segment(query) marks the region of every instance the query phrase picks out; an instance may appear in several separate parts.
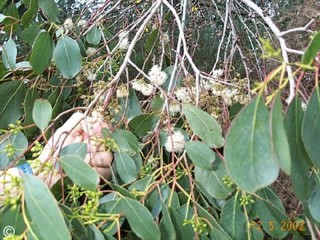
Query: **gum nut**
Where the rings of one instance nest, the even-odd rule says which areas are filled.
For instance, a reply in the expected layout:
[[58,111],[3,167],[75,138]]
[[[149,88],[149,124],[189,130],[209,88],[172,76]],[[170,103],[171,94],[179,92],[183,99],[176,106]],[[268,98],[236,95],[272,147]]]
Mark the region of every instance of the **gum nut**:
[[101,168],[97,167],[99,168],[95,168],[98,174],[103,177],[103,178],[107,180],[111,179],[112,175],[111,173],[111,169],[109,168]]

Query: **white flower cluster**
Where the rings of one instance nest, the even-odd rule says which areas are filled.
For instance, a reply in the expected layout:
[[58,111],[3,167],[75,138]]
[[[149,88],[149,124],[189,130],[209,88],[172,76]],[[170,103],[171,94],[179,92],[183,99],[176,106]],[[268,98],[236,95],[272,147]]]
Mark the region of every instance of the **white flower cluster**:
[[126,85],[122,84],[124,85],[121,85],[118,87],[116,92],[117,98],[127,97],[129,94],[129,92]]
[[222,69],[216,69],[218,70],[214,70],[212,74],[212,78],[216,78],[215,79],[223,76],[224,72],[224,70]]
[[170,103],[169,108],[169,112],[173,115],[181,111],[181,107],[180,104],[176,103]]
[[71,32],[74,26],[73,22],[71,18],[67,18],[64,23],[63,25],[65,30],[66,34],[70,32],[70,30]]
[[124,50],[128,49],[129,45],[128,31],[124,31],[122,32],[118,35],[119,41],[119,49]]
[[163,40],[165,45],[166,45],[170,43],[170,38],[168,32],[165,32],[163,35]]
[[171,135],[169,135],[165,144],[165,147],[168,152],[182,152],[184,149],[185,142],[185,138],[181,131],[176,131]]
[[143,79],[138,79],[140,80],[135,80],[131,82],[131,85],[134,90],[139,91],[145,96],[149,96],[153,93],[154,87],[150,84],[146,83]]
[[87,21],[82,19],[78,21],[77,26],[81,28],[85,27],[85,26],[87,23]]
[[86,51],[87,56],[93,55],[97,50],[97,49],[92,47],[88,47]]
[[88,71],[86,74],[87,80],[91,81],[91,82],[96,80],[97,76],[97,74],[91,71]]
[[163,71],[161,71],[161,69],[158,65],[154,65],[150,70],[148,74],[149,77],[151,82],[159,86],[163,85],[165,82],[167,78],[167,74]]
[[186,87],[182,87],[178,89],[174,92],[174,93],[177,99],[183,103],[190,103],[192,100],[190,96],[190,94],[187,88]]

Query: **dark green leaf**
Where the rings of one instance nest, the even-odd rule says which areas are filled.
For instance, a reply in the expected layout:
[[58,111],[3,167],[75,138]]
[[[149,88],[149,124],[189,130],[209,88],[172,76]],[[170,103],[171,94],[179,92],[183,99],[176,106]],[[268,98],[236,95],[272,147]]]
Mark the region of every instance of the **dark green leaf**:
[[48,17],[50,21],[55,22],[58,20],[58,16],[59,10],[55,1],[53,0],[38,0],[38,5],[46,16]]
[[79,46],[76,41],[69,37],[64,35],[59,40],[54,50],[53,57],[57,66],[57,67],[62,74],[65,78],[72,78],[77,74],[78,74],[81,68],[81,59],[82,59]]
[[96,25],[94,26],[90,29],[86,35],[86,39],[88,43],[95,45],[99,44],[101,40],[101,31]]
[[202,142],[198,141],[190,141],[185,143],[185,148],[188,155],[192,161],[197,167],[202,168],[207,170],[211,170],[213,166],[213,162],[215,161],[215,154],[210,148],[208,145]]
[[311,193],[308,199],[308,205],[310,212],[311,216],[318,222],[320,222],[320,205],[319,201],[320,197],[320,187],[318,184],[313,191]]
[[155,42],[157,38],[159,32],[157,31],[159,30],[153,30],[147,38],[145,44],[144,43],[144,48],[147,54],[149,54],[149,53],[154,47],[156,43]]
[[135,200],[125,197],[120,200],[123,212],[128,221],[130,226],[134,233],[142,239],[152,239],[157,240],[155,239],[160,239],[160,231],[146,207],[136,200]]
[[320,143],[320,93],[319,88],[320,87],[316,86],[310,99],[305,113],[302,125],[302,139],[306,150],[311,160],[316,167],[320,169],[320,147],[319,149]]
[[63,169],[71,179],[74,183],[87,190],[94,191],[96,191],[99,181],[99,176],[97,172],[91,167],[81,158],[79,156],[73,155],[67,155],[60,158],[60,161]]
[[172,208],[169,208],[169,211],[172,223],[176,232],[176,239],[194,239],[194,235],[195,235],[194,231],[191,225],[192,224],[183,224],[185,219],[185,215],[181,215],[178,211]]
[[26,208],[30,216],[33,227],[34,225],[33,231],[39,239],[58,240],[56,239],[66,240],[70,239],[71,240],[71,236],[69,232],[61,212],[56,201],[47,186],[42,180],[35,176],[31,175],[24,175],[23,178],[24,196],[26,204]]
[[243,109],[233,122],[228,134],[224,150],[227,167],[234,182],[243,190],[249,192],[254,192],[259,189],[269,185],[276,180],[279,172],[279,167],[274,158],[271,143],[271,136],[269,128],[269,114],[261,96],[258,96]]
[[21,106],[23,102],[26,92],[25,83],[24,85],[23,81],[15,80],[16,81],[11,81],[4,83],[0,85],[0,94],[1,98],[0,105],[0,129],[6,129],[10,123],[14,123],[20,118],[23,113]]
[[37,4],[37,0],[30,0],[29,7],[29,8],[23,15],[21,19],[22,21],[23,26],[26,27],[30,24],[31,21],[35,18],[38,8]]
[[277,95],[277,96],[273,104],[270,117],[271,135],[271,143],[274,155],[275,158],[280,167],[286,174],[290,175],[291,167],[291,165],[290,150],[288,141],[283,122],[282,113],[282,105],[280,99],[280,95]]
[[0,214],[0,230],[1,228],[0,234],[0,238],[4,240],[4,232],[6,228],[9,234],[12,229],[11,229],[6,226],[8,226],[12,227],[15,231],[15,235],[19,235],[23,233],[26,229],[26,227],[21,210],[21,206],[19,205],[18,204],[16,208],[11,208],[12,206],[10,205],[2,208]]
[[36,74],[42,74],[44,70],[49,64],[51,60],[54,46],[53,40],[48,32],[44,31],[39,34],[35,40],[32,50],[31,55],[30,62],[33,69]]
[[153,114],[143,114],[133,118],[129,123],[129,128],[140,138],[144,136],[150,131],[153,129],[154,125],[158,118]]
[[304,200],[308,197],[312,190],[313,181],[309,173],[309,169],[312,165],[311,161],[303,145],[302,139],[301,132],[303,117],[304,113],[301,107],[301,102],[297,96],[290,104],[286,115],[284,120],[284,124],[287,135],[290,148],[291,162],[291,179],[293,187],[294,192],[298,199]]
[[289,233],[282,228],[282,223],[290,221],[286,215],[285,210],[280,199],[279,199],[277,195],[268,188],[263,188],[256,193],[263,199],[257,198],[255,200],[255,207],[258,215],[262,223],[263,229],[269,234],[273,237],[277,239],[282,239]]
[[41,24],[39,23],[34,23],[30,25],[28,26],[30,27],[25,28],[22,33],[22,36],[23,40],[27,42],[31,45],[33,44],[33,43],[40,31]]
[[162,205],[162,216],[159,227],[161,232],[161,239],[164,240],[176,240],[176,234],[170,215],[167,207],[163,202]]
[[152,176],[147,176],[144,178],[140,179],[132,184],[133,185],[130,185],[128,189],[131,191],[143,191],[141,192],[147,191],[147,190],[154,181],[154,177]]
[[139,101],[135,93],[132,89],[130,89],[128,98],[120,98],[119,100],[121,107],[122,110],[120,118],[121,116],[122,118],[122,113],[123,115],[125,110],[125,117],[128,119],[130,119],[137,116],[141,114],[141,109]]
[[12,69],[12,70],[16,68],[16,67],[17,47],[13,39],[11,38],[3,45],[2,50],[2,57],[3,63],[7,69]]
[[51,119],[52,115],[52,109],[51,105],[49,101],[45,99],[37,99],[34,104],[33,109],[32,116],[35,123],[39,128],[42,131],[46,130],[45,129],[48,125]]
[[120,176],[121,180],[125,183],[129,183],[137,179],[137,174],[136,167],[134,161],[130,156],[130,155],[124,152],[125,153],[115,153],[115,160],[116,168]]
[[317,55],[320,49],[320,32],[317,32],[315,36],[314,35],[310,43],[305,51],[305,52],[302,58],[302,64],[307,65],[312,65],[310,64],[314,61],[313,60]]
[[184,105],[182,111],[185,115],[193,132],[199,136],[202,140],[203,142],[207,143],[210,147],[214,147],[217,148],[223,146],[224,142],[224,140],[222,136],[222,130],[218,122],[210,115],[206,112],[200,109],[195,106],[189,105]]
[[241,209],[241,207],[240,202],[238,198],[238,194],[234,196],[225,203],[222,208],[221,221],[221,225],[225,231],[229,234],[231,238],[236,240],[239,239],[239,240],[246,239],[246,233],[245,229],[246,221],[246,217],[244,213]]

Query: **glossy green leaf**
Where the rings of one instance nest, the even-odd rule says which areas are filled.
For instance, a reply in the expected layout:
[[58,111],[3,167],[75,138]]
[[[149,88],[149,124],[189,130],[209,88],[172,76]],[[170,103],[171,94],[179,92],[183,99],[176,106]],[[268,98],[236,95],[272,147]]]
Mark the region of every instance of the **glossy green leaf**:
[[45,69],[46,68],[47,68],[51,61],[54,45],[53,41],[49,33],[45,31],[39,34],[35,40],[32,48],[30,62],[33,69],[36,74],[42,74]]
[[282,114],[282,106],[280,98],[280,95],[277,95],[272,107],[270,118],[271,143],[274,155],[275,158],[281,169],[288,175],[290,175],[291,167],[291,163],[290,150],[287,136],[285,131]]
[[[28,145],[28,141],[24,134],[21,132],[17,132],[19,133],[1,135],[0,140],[0,169],[6,168],[9,164],[13,161],[27,149]],[[5,153],[6,148],[8,145],[12,146],[14,150],[14,154],[12,156],[8,156],[6,152]]]
[[221,221],[221,225],[225,231],[229,234],[231,238],[235,240],[240,239],[238,240],[246,239],[246,232],[245,228],[246,224],[246,217],[244,213],[241,208],[240,202],[238,198],[238,194],[234,196],[225,203],[222,208]]
[[195,106],[189,105],[184,105],[182,111],[185,115],[193,132],[199,136],[202,140],[204,142],[210,146],[211,147],[217,148],[223,146],[224,142],[224,140],[222,136],[222,130],[218,122],[210,115],[206,112],[200,109]]
[[198,141],[190,141],[185,143],[185,148],[187,153],[191,160],[197,167],[202,168],[207,170],[211,170],[213,166],[213,164],[215,160],[215,154],[210,148],[208,145],[202,142]]
[[160,231],[156,224],[155,223],[150,213],[146,207],[136,200],[124,197],[125,198],[120,199],[123,212],[128,221],[130,226],[133,231],[139,238],[147,240],[150,239],[160,239]]
[[126,130],[118,129],[116,129],[112,134],[112,138],[116,143],[118,147],[120,152],[125,152],[129,154],[130,156],[134,156],[140,149],[138,140],[135,135],[131,132]]
[[312,65],[310,64],[314,61],[313,60],[317,55],[320,49],[320,32],[317,32],[313,37],[310,43],[305,51],[305,52],[302,58],[302,64],[307,65]]
[[311,193],[308,199],[308,205],[310,212],[311,216],[318,222],[320,222],[320,202],[319,204],[320,196],[320,187],[318,184],[313,191]]
[[156,40],[158,36],[159,32],[157,29],[155,30],[154,30],[150,33],[145,42],[144,47],[145,50],[148,55],[149,53],[156,45]]
[[145,177],[136,181],[131,185],[130,185],[128,189],[131,191],[147,191],[150,186],[154,181],[154,177],[149,175]]
[[87,190],[94,191],[96,191],[99,183],[99,176],[97,172],[91,167],[81,158],[79,156],[73,155],[67,155],[60,158],[60,162],[61,164],[63,169],[73,182],[83,188]]
[[23,113],[22,104],[25,97],[26,92],[26,88],[24,83],[22,82],[24,81],[14,80],[16,81],[11,81],[4,83],[0,85],[0,94],[1,98],[0,105],[0,129],[6,129],[8,128],[8,124],[13,123],[14,123],[21,117]]
[[129,128],[140,138],[144,136],[153,129],[154,125],[158,118],[153,114],[143,114],[133,118],[129,123]]
[[53,55],[56,65],[59,70],[65,78],[72,78],[77,74],[78,74],[81,68],[81,59],[82,59],[79,46],[76,41],[69,37],[64,35],[59,40],[54,50]]
[[200,184],[202,187],[208,194],[217,199],[226,199],[233,190],[233,188],[231,187],[227,187],[227,185],[223,182],[222,178],[226,175],[227,175],[226,171],[225,166],[222,160],[217,158],[216,161],[214,170],[206,170],[202,168],[196,166],[194,170],[195,174],[195,180],[198,185]]
[[33,109],[32,116],[34,121],[37,126],[42,131],[46,130],[45,129],[48,125],[51,119],[52,115],[52,109],[51,105],[49,101],[45,99],[37,99],[34,104]]
[[16,67],[17,48],[17,47],[13,39],[11,38],[3,45],[2,50],[2,57],[3,63],[7,69],[15,69]]
[[162,217],[159,226],[161,234],[161,239],[164,240],[176,240],[176,234],[170,215],[167,207],[163,202],[162,205]]
[[90,29],[86,35],[86,39],[88,43],[95,45],[99,44],[100,43],[102,34],[101,35],[101,31],[96,25],[94,26]]
[[301,134],[302,124],[304,113],[301,107],[301,101],[297,96],[291,103],[288,108],[288,110],[284,120],[284,124],[287,135],[290,148],[291,162],[291,179],[293,187],[294,192],[298,199],[305,200],[312,191],[312,186],[313,182],[312,178],[309,173],[309,169],[312,165],[311,161],[304,147]]
[[55,22],[58,20],[59,8],[58,10],[57,3],[53,0],[38,0],[38,5],[46,16],[48,17],[50,21]]
[[30,23],[35,17],[37,13],[38,8],[37,4],[37,0],[30,0],[29,4],[29,8],[28,9],[23,15],[21,18],[22,23],[24,27],[27,27]]
[[249,192],[254,192],[259,189],[272,184],[277,178],[279,171],[279,167],[274,158],[271,142],[271,136],[269,128],[269,114],[261,96],[258,96],[244,108],[234,120],[227,136],[226,143],[224,150],[224,154],[231,179],[243,190]]
[[23,30],[22,35],[22,39],[31,45],[32,45],[34,41],[40,32],[41,24],[39,23],[33,23]]
[[268,234],[277,239],[283,239],[289,233],[280,227],[284,224],[280,224],[289,221],[284,208],[281,201],[275,193],[268,188],[263,188],[256,193],[262,198],[255,198],[255,207],[258,215],[262,224],[263,228]]
[[33,231],[39,239],[58,240],[56,239],[66,240],[71,239],[70,233],[66,225],[65,221],[56,201],[47,186],[42,180],[35,176],[31,175],[23,175],[24,196],[26,204],[26,208],[30,216],[30,220],[33,226]]
[[316,167],[320,169],[320,147],[319,149],[320,143],[320,91],[318,86],[316,86],[309,101],[304,117],[302,125],[302,139],[306,150],[311,160]]
[[121,107],[122,110],[120,115],[119,116],[120,119],[123,115],[125,110],[125,116],[127,119],[131,119],[141,114],[141,109],[140,105],[139,100],[136,95],[135,91],[134,91],[131,89],[130,88],[128,98],[120,98],[119,100]]
[[115,160],[116,168],[120,176],[121,180],[125,183],[129,183],[137,179],[137,175],[136,167],[134,161],[130,156],[130,155],[124,152],[122,153],[115,153]]

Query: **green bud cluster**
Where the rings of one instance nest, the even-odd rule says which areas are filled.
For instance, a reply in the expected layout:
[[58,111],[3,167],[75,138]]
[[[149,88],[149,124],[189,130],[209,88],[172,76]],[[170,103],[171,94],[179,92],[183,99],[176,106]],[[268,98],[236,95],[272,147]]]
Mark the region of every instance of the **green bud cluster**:
[[3,151],[7,154],[6,155],[8,158],[13,157],[16,151],[16,150],[13,144],[10,143],[6,145]]
[[184,220],[183,225],[186,225],[191,224],[191,227],[192,225],[194,231],[200,234],[204,234],[207,235],[208,233],[207,228],[208,230],[208,226],[206,222],[201,218],[197,218],[197,221],[194,220],[194,216],[193,218],[189,220],[185,219]]
[[234,186],[234,182],[232,180],[229,176],[225,175],[222,179],[224,184],[228,186],[226,187],[233,187]]
[[23,128],[21,125],[21,121],[17,120],[16,123],[17,124],[13,124],[11,123],[8,125],[9,129],[10,132],[15,134],[21,131]]
[[242,195],[244,196],[240,197],[239,202],[240,200],[240,205],[243,206],[245,206],[249,204],[250,203],[254,203],[254,200],[252,199],[252,195]]
[[31,149],[32,154],[33,152],[32,157],[35,158],[39,157],[42,152],[43,148],[43,146],[37,141],[36,141],[34,146],[31,148]]

